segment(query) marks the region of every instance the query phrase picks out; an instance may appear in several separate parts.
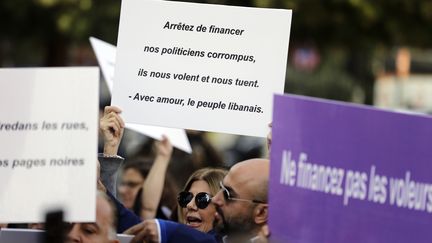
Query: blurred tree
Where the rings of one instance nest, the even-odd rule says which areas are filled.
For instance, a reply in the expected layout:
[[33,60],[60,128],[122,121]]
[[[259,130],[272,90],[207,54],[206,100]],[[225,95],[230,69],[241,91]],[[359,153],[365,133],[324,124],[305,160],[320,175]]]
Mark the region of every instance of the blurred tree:
[[[293,17],[290,41],[290,62],[294,50],[305,43],[311,43],[318,51],[321,57],[321,65],[313,72],[306,72],[289,67],[287,74],[287,91],[322,97],[333,98],[339,92],[337,99],[349,99],[353,87],[361,87],[365,94],[367,103],[372,103],[372,87],[374,79],[372,63],[375,56],[382,56],[399,46],[406,46],[423,48],[429,47],[432,34],[432,0],[329,0],[325,1],[313,0],[306,1],[296,0],[196,0],[192,2],[293,9]],[[56,66],[68,64],[69,52],[72,46],[88,45],[88,37],[92,35],[116,44],[121,0],[2,0],[0,4],[0,62],[2,66],[11,65],[19,66],[36,65]],[[319,83],[328,83],[319,89],[310,84],[306,84],[307,80]],[[342,58],[333,61],[333,50],[343,53]]]
[[[428,0],[332,0],[324,1],[312,0],[308,1],[294,0],[255,0],[255,4],[261,7],[284,8],[293,9],[293,18],[291,32],[290,52],[292,52],[299,43],[313,42],[324,56],[322,67],[312,74],[304,73],[300,76],[296,70],[288,69],[286,90],[290,92],[329,98],[337,98],[328,95],[337,93],[335,88],[342,92],[347,92],[346,88],[349,83],[353,87],[359,85],[364,91],[367,103],[372,103],[374,75],[372,65],[374,56],[392,51],[394,47],[403,46],[426,48],[431,46],[432,32],[432,1]],[[345,60],[340,60],[346,65],[337,65],[326,63],[331,60],[332,53],[326,50],[338,49],[346,53]],[[325,72],[334,77],[332,85],[322,86],[322,92],[318,91],[312,84],[307,84],[303,82],[324,82],[331,76],[321,74],[327,68],[335,68],[334,72]],[[346,98],[350,96],[338,94]],[[344,78],[340,77],[341,72]]]
[[289,66],[287,72],[287,80],[285,89],[292,93],[311,96],[324,98],[344,101],[351,100],[351,96],[357,85],[354,79],[343,66],[343,64],[346,59],[346,53],[337,49],[338,50],[326,50],[331,54],[323,53],[324,59],[319,67],[313,72],[307,72],[297,69],[292,65]]
[[0,2],[0,27],[2,30],[2,36],[0,36],[0,54],[7,52],[8,55],[0,55],[0,63],[20,66],[33,65],[58,66],[67,64],[69,47],[73,44],[87,43],[89,35],[101,36],[108,41],[112,41],[116,39],[117,35],[120,7],[120,1],[106,0],[8,0]]

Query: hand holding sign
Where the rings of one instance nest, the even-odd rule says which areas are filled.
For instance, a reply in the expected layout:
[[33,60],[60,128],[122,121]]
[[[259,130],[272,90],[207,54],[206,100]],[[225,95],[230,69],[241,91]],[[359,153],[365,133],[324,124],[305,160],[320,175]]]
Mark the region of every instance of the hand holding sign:
[[123,120],[120,116],[121,111],[119,108],[112,106],[107,106],[104,110],[104,114],[100,121],[100,130],[103,135],[104,139],[104,154],[111,155],[117,155],[118,150],[124,131],[125,124]]
[[157,157],[167,158],[169,160],[171,157],[173,150],[172,144],[166,136],[163,136],[162,140],[161,141],[157,141],[155,146],[156,148]]

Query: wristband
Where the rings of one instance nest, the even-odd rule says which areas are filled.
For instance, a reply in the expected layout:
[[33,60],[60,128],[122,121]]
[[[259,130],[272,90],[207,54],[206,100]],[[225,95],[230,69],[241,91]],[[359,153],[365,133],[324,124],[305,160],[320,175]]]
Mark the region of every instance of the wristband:
[[111,155],[103,153],[103,157],[106,158],[113,158],[120,159],[124,160],[124,158],[118,155]]

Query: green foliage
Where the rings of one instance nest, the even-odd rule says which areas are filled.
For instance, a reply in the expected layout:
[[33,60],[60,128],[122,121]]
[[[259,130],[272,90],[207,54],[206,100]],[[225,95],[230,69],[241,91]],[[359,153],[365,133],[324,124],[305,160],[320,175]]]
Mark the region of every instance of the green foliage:
[[287,80],[285,90],[288,93],[298,94],[331,99],[345,101],[350,101],[352,97],[352,93],[356,85],[356,80],[347,72],[343,66],[346,61],[346,57],[345,53],[337,50],[333,50],[330,55],[323,55],[326,57],[318,69],[312,72],[308,72],[297,70],[292,67],[288,67],[287,72]]
[[[370,103],[372,98],[373,68],[377,66],[373,59],[376,56],[384,56],[396,46],[430,47],[432,35],[432,0],[426,0],[259,0],[194,0],[193,2],[274,8],[284,8],[293,9],[293,17],[290,41],[290,51],[303,43],[312,43],[320,52],[322,61],[319,69],[312,73],[304,73],[289,67],[287,74],[287,91],[322,97],[349,100],[354,87],[361,87],[366,95],[366,102]],[[5,65],[66,65],[69,51],[72,47],[88,45],[88,36],[95,36],[115,44],[117,36],[121,1],[117,0],[2,0],[0,4],[0,64]],[[337,50],[345,57],[337,64],[332,60],[335,54],[330,50]]]
[[[6,53],[6,56],[0,55],[0,63],[3,63],[21,66],[32,65],[43,65],[54,66],[67,64],[68,56],[68,52],[71,46],[84,44],[88,44],[88,36],[94,35],[114,43],[117,37],[120,8],[120,1],[113,0],[8,0],[6,1],[0,1],[0,27],[2,30],[2,35],[0,38],[0,44],[6,45],[8,50],[0,50],[0,53]],[[31,44],[32,49],[26,49]]]

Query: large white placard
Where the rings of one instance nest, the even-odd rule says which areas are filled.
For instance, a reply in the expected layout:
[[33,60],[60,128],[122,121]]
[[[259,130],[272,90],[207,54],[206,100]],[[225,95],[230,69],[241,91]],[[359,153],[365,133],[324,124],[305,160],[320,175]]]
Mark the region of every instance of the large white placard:
[[[188,153],[192,152],[191,146],[185,131],[181,129],[170,128],[142,125],[126,123],[126,128],[130,129],[142,134],[152,137],[152,138],[160,140],[164,134],[166,135],[174,146]],[[95,53],[103,75],[106,83],[110,92],[112,92],[112,90],[115,66],[116,51],[116,47],[106,42],[96,38],[90,36],[90,41],[93,49]]]
[[272,93],[283,93],[291,20],[291,10],[265,9],[165,1],[155,1],[129,0],[122,3],[112,104],[122,108],[124,120],[135,123],[229,133],[265,137],[272,114]]
[[81,68],[32,68],[0,69],[0,149],[0,223],[16,223],[43,222],[47,211],[57,209],[65,209],[65,219],[69,221],[95,221],[97,143],[98,143],[99,69],[91,66]]
[[[24,229],[19,229],[1,228],[0,231],[0,242],[3,243],[45,243],[45,231],[40,230]],[[120,243],[130,243],[132,239],[135,236],[131,235],[121,234],[117,234],[117,239],[118,239]]]
[[[40,230],[24,229],[17,229],[1,228],[0,231],[0,242],[3,243],[45,243],[45,231]],[[132,239],[135,236],[131,235],[121,234],[117,234],[117,239],[118,239],[120,243],[130,243]]]

